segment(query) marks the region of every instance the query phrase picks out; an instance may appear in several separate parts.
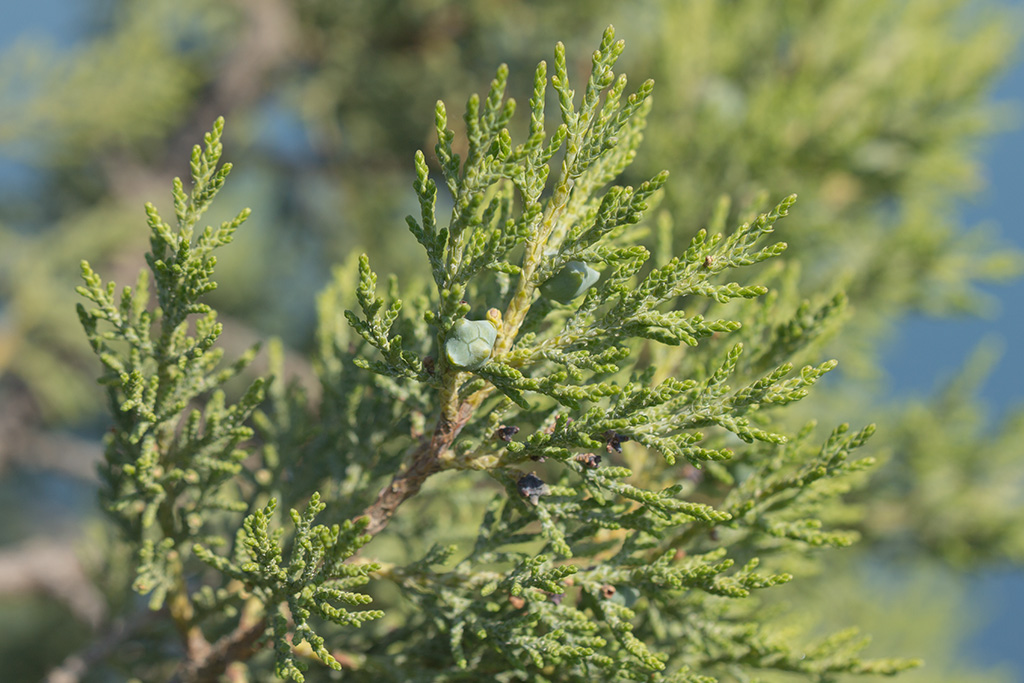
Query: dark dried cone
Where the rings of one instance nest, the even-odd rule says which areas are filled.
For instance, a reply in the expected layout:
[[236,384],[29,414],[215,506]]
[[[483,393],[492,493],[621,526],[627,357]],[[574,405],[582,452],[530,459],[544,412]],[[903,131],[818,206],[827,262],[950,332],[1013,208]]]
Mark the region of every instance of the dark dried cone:
[[608,429],[603,435],[606,442],[606,448],[609,453],[621,453],[622,449],[621,444],[630,440],[630,437],[618,433]]
[[512,437],[520,431],[520,428],[516,426],[505,426],[503,425],[496,430],[493,435],[493,438],[503,441],[507,443],[512,441]]
[[517,484],[518,490],[522,496],[529,498],[532,504],[537,505],[539,497],[550,494],[550,488],[538,477],[533,473],[525,475],[518,480]]

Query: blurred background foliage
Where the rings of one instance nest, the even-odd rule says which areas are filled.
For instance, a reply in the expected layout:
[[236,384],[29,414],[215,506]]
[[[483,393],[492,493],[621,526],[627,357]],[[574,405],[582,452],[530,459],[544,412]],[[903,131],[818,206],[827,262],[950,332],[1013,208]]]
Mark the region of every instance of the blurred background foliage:
[[[801,198],[782,229],[792,270],[778,305],[814,312],[843,290],[849,298],[843,331],[822,343],[844,371],[793,418],[880,423],[871,447],[885,462],[859,497],[865,542],[838,557],[836,567],[785,596],[827,627],[858,622],[887,642],[881,654],[922,655],[934,664],[904,680],[997,681],[1011,679],[951,662],[964,628],[962,586],[955,571],[1024,561],[1024,461],[1019,457],[1024,420],[1019,412],[996,425],[975,399],[986,361],[980,356],[941,395],[911,404],[881,395],[880,342],[908,314],[980,314],[991,304],[978,287],[1019,274],[1024,258],[984,229],[961,224],[956,205],[982,188],[977,151],[985,136],[1010,124],[1009,113],[991,103],[992,85],[1013,58],[1021,14],[966,0],[694,1],[390,0],[79,0],[79,39],[59,46],[25,36],[0,56],[0,514],[0,634],[0,669],[32,680],[94,637],[130,597],[118,592],[118,562],[104,553],[103,535],[81,524],[92,513],[93,469],[105,423],[92,357],[73,311],[80,258],[87,258],[106,278],[134,281],[147,240],[142,203],[148,199],[169,214],[169,179],[187,174],[188,151],[218,114],[227,117],[226,157],[237,167],[218,205],[225,212],[251,205],[254,215],[218,265],[219,289],[211,301],[221,311],[228,348],[242,349],[257,338],[277,334],[287,343],[289,372],[305,379],[316,321],[315,294],[329,282],[331,269],[357,249],[369,251],[379,272],[401,272],[404,283],[427,273],[402,218],[417,211],[411,187],[414,150],[433,150],[433,104],[440,97],[457,113],[470,93],[483,90],[500,62],[511,65],[510,92],[525,104],[535,63],[564,41],[578,82],[589,67],[589,51],[608,22],[628,44],[619,71],[657,82],[646,142],[624,181],[636,182],[666,167],[672,173],[658,211],[667,229],[649,239],[658,250],[682,243],[710,220],[722,194],[732,199],[732,224],[762,200],[796,192]],[[18,570],[56,563],[45,551],[74,566],[65,577],[37,570],[20,584]]]

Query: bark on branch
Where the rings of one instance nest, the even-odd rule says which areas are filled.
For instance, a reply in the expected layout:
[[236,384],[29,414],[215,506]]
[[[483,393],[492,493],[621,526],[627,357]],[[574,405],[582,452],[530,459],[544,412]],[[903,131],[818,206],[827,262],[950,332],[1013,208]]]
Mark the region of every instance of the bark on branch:
[[422,444],[413,452],[410,466],[393,477],[392,481],[379,492],[377,498],[363,513],[371,519],[365,531],[371,535],[375,535],[384,529],[399,506],[407,499],[418,493],[424,482],[428,477],[445,469],[441,458],[450,448],[456,437],[468,421],[480,401],[471,399],[462,403],[452,420],[442,416],[430,440]]
[[233,632],[223,637],[209,647],[201,658],[184,662],[169,683],[216,683],[231,663],[238,661],[245,661],[251,658],[257,650],[256,643],[266,630],[267,626],[266,618],[262,618],[253,623],[247,623],[244,619]]

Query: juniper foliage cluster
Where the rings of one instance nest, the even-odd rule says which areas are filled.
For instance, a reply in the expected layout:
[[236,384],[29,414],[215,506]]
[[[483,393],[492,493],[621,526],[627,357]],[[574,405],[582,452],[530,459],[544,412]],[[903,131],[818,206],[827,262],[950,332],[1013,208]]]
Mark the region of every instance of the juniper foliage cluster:
[[[777,364],[785,361],[789,327],[819,329],[821,342],[791,360],[798,367],[825,357],[842,358],[844,381],[820,384],[813,402],[798,402],[784,413],[789,420],[874,421],[881,400],[887,420],[868,449],[888,456],[859,497],[863,553],[883,552],[916,562],[975,567],[1023,558],[1019,414],[992,426],[969,377],[917,404],[881,395],[883,337],[906,314],[976,314],[992,301],[978,286],[1020,273],[1020,253],[984,226],[967,225],[957,207],[984,187],[978,152],[984,137],[1007,127],[1006,113],[991,89],[1013,55],[1017,15],[998,3],[867,0],[803,3],[566,0],[556,3],[453,2],[449,0],[376,2],[209,3],[192,0],[80,2],[81,39],[59,49],[30,35],[0,54],[0,154],[30,166],[36,182],[8,186],[0,211],[0,288],[6,325],[0,326],[0,411],[6,415],[0,458],[48,478],[54,472],[90,487],[102,418],[89,350],[72,315],[78,261],[84,257],[111,280],[131,282],[146,238],[136,219],[139,200],[162,197],[167,178],[182,174],[183,146],[199,139],[216,113],[229,113],[236,174],[214,209],[216,225],[246,192],[260,198],[243,240],[222,254],[216,277],[223,285],[210,299],[229,326],[221,340],[234,354],[258,337],[247,325],[283,336],[286,348],[309,350],[314,329],[313,297],[330,267],[356,248],[372,253],[375,270],[430,277],[429,263],[417,249],[397,249],[393,227],[411,208],[409,158],[416,147],[432,146],[429,111],[439,95],[451,102],[480,87],[499,60],[511,64],[509,90],[528,98],[535,60],[558,38],[570,45],[569,73],[585,73],[586,48],[610,19],[622,37],[636,36],[624,58],[631,72],[656,77],[658,105],[648,115],[648,144],[617,182],[637,186],[667,167],[673,178],[661,190],[649,245],[659,265],[680,253],[700,226],[718,233],[753,218],[757,192],[800,194],[799,220],[786,222],[787,263],[779,274],[769,263],[762,280],[776,305],[754,308],[776,336]],[[42,609],[10,616],[23,638],[6,640],[9,656],[33,679],[89,639],[91,627],[64,619],[59,602],[40,595]],[[939,638],[920,638],[913,650],[947,654],[965,621],[956,619]],[[63,654],[39,647],[33,633],[49,632],[57,623],[74,629]],[[14,528],[44,534],[15,495],[7,510]],[[320,391],[303,353],[284,353],[318,403]],[[673,347],[651,347],[657,366],[676,367]],[[842,335],[814,321],[826,313],[843,319]],[[514,138],[525,141],[527,116],[510,121]],[[732,333],[750,352],[749,325]],[[721,219],[720,193],[735,199]],[[100,561],[92,575],[121,571]],[[9,492],[24,492],[15,478],[6,478]],[[949,599],[962,587],[949,584],[942,593]],[[947,679],[967,680],[962,668]],[[955,491],[956,504],[937,490]],[[447,191],[438,200],[448,213]]]
[[[190,191],[175,180],[173,228],[148,204],[154,307],[145,271],[119,294],[84,262],[79,316],[99,360],[115,425],[105,447],[103,502],[136,556],[135,590],[167,609],[184,644],[136,675],[200,681],[243,666],[299,681],[333,667],[353,680],[744,680],[759,672],[795,672],[817,681],[842,673],[898,673],[914,661],[863,659],[864,639],[849,631],[818,639],[784,632],[766,613],[764,592],[800,577],[791,573],[815,547],[852,544],[857,533],[829,523],[870,459],[856,453],[874,429],[837,426],[825,437],[810,423],[794,428],[779,416],[837,364],[832,359],[798,367],[792,359],[808,350],[842,315],[843,296],[779,321],[765,281],[779,281],[781,269],[764,268],[787,249],[772,237],[796,197],[727,230],[727,206],[674,257],[658,263],[640,242],[668,173],[659,173],[633,187],[613,184],[637,154],[654,83],[632,88],[613,69],[623,47],[609,27],[593,57],[589,78],[578,97],[570,85],[564,46],[556,47],[552,77],[559,124],[549,129],[547,64],[535,69],[527,134],[517,143],[509,132],[517,106],[505,93],[509,69],[501,66],[485,98],[469,98],[464,144],[450,128],[444,104],[435,107],[437,173],[422,152],[414,158],[420,214],[407,220],[431,267],[429,287],[389,279],[383,293],[365,255],[341,267],[319,301],[318,402],[284,377],[279,349],[272,345],[272,378],[257,378],[229,405],[224,385],[242,372],[257,350],[225,363],[217,342],[223,328],[203,297],[214,289],[215,256],[249,215],[246,209],[216,229],[196,227],[231,170],[221,162],[221,119],[192,154]],[[570,266],[601,274],[596,282],[556,297],[541,293]],[[470,514],[479,524],[475,538],[446,537],[446,519]],[[450,216],[438,218],[438,183],[451,195]],[[388,523],[404,515],[416,521],[395,537]],[[465,341],[474,356],[468,363],[451,346]],[[485,343],[462,339],[471,328]]]

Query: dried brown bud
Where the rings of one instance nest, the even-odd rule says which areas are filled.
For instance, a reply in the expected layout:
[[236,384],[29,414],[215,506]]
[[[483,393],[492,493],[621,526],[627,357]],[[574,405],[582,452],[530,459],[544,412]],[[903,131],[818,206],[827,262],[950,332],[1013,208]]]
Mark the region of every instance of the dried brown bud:
[[[550,425],[543,430],[545,434],[553,434],[555,430],[558,421],[559,415],[555,415],[555,422]],[[573,422],[573,418],[570,417],[566,419],[565,423],[569,424]]]
[[507,426],[503,425],[497,429],[492,436],[494,439],[503,441],[507,443],[512,441],[513,436],[519,432],[520,428],[516,426]]
[[596,469],[600,464],[602,460],[602,457],[593,453],[575,454],[574,459],[585,467],[591,469]]
[[518,490],[521,495],[529,499],[533,505],[537,505],[540,497],[550,494],[550,488],[538,477],[533,472],[520,478],[517,483]]
[[603,435],[608,453],[621,453],[622,449],[621,444],[630,440],[630,437],[618,433],[612,430],[607,430]]

